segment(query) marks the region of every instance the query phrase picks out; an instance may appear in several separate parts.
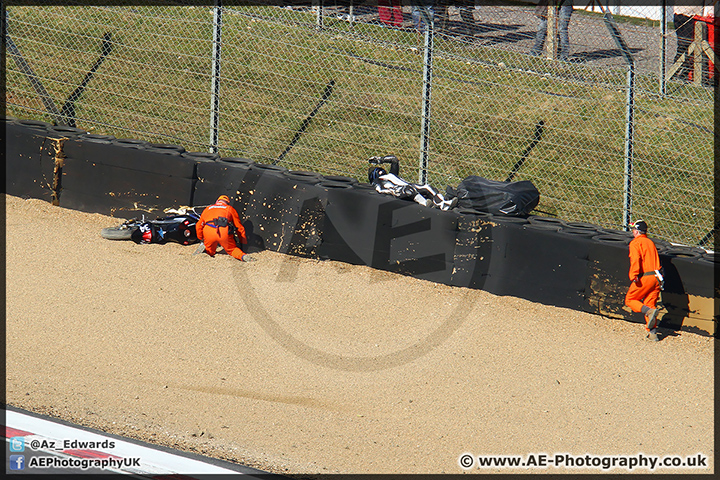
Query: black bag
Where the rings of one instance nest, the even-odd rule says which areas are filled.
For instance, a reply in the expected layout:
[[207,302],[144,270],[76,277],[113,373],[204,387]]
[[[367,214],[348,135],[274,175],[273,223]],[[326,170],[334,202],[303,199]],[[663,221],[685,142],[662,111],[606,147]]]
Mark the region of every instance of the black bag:
[[456,190],[451,187],[447,187],[448,197],[457,196],[459,208],[471,208],[480,211],[498,215],[519,216],[527,216],[538,205],[540,197],[537,189],[530,181],[506,182],[489,180],[478,176],[467,176],[458,186]]

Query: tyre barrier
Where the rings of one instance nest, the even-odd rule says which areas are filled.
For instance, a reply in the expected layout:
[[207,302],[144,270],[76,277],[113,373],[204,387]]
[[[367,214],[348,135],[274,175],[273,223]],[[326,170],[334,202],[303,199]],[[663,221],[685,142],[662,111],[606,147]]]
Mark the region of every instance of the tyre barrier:
[[546,223],[531,223],[524,225],[523,228],[534,230],[544,230],[558,232],[563,228],[559,224]]
[[196,173],[197,175],[197,182],[195,188],[193,205],[200,206],[205,206],[214,203],[220,194],[227,194],[236,205],[240,194],[239,187],[244,177],[247,173],[254,162],[244,159],[224,158],[217,161],[211,162],[202,162],[198,164]]
[[[661,328],[681,329],[697,333],[715,335],[717,322],[720,314],[716,300],[720,292],[715,281],[713,263],[708,261],[694,247],[680,247],[666,248],[661,241],[658,250],[664,277],[664,288],[661,293],[659,302],[664,308],[659,316]],[[589,312],[639,323],[645,323],[643,314],[632,312],[623,302],[630,283],[628,275],[629,260],[627,259],[630,237],[626,235],[603,235],[594,236],[589,255],[591,271],[588,277],[587,302],[584,310]]]
[[[63,207],[130,218],[140,213],[160,215],[168,207],[211,205],[221,193],[230,196],[243,221],[249,241],[248,252],[266,249],[288,254],[357,264],[455,286],[485,290],[498,295],[509,295],[545,304],[643,323],[643,315],[631,312],[623,303],[629,284],[628,244],[633,237],[628,232],[608,230],[589,224],[536,216],[525,218],[500,216],[466,208],[443,211],[375,192],[374,186],[345,177],[290,170],[282,166],[260,164],[244,158],[222,158],[203,152],[185,152],[183,147],[112,137],[55,127],[44,122],[5,119],[7,194],[56,201]],[[661,326],[712,335],[716,334],[718,286],[714,278],[717,257],[698,248],[683,247],[657,241],[665,277]]]
[[161,216],[163,210],[169,206],[192,205],[197,177],[197,165],[208,161],[201,158],[186,158],[176,149],[152,147],[148,142],[129,139],[104,139],[90,138],[80,135],[68,139],[64,144],[65,161],[62,176],[62,188],[60,194],[60,206],[85,211],[121,216],[128,218],[142,215]]
[[15,120],[19,125],[24,126],[30,128],[34,128],[42,131],[46,131],[54,126],[48,122],[33,120]]
[[55,178],[56,151],[55,147],[60,138],[51,136],[49,130],[52,126],[46,122],[30,121],[5,121],[5,169],[6,175],[5,192],[11,195],[26,198],[37,198],[52,202],[56,200],[54,195],[53,186]]
[[83,141],[95,141],[93,142],[108,144],[117,138],[111,135],[89,134],[85,134],[80,137],[82,137]]
[[[217,153],[201,152],[191,152],[183,151],[185,152],[180,152],[184,158],[187,158],[193,160],[199,159],[212,161],[220,159],[220,157]],[[166,147],[162,150],[168,150]]]
[[180,150],[165,148],[161,148],[149,146],[148,146],[144,148],[147,152],[150,152],[165,155],[171,155],[178,156],[182,155],[183,152],[179,151]]
[[159,151],[167,151],[165,152],[174,151],[179,153],[183,153],[186,151],[184,147],[178,145],[170,144],[150,143],[147,148],[156,149]]
[[351,177],[334,175],[327,175],[322,177],[325,179],[323,180],[338,183],[342,183],[350,185],[356,185],[359,183],[357,179]]
[[[601,234],[590,237],[588,244],[588,274],[586,282],[585,311],[614,318],[622,318],[628,320],[633,320],[630,310],[624,305],[625,296],[630,285],[628,276],[629,266],[629,254],[628,245],[631,237],[612,234]],[[639,316],[637,321],[641,321]]]
[[584,238],[589,239],[597,235],[597,230],[581,229],[577,229],[569,227],[563,227],[558,230],[565,235],[570,236],[574,238]]
[[119,139],[115,138],[112,142],[114,144],[125,147],[132,148],[139,148],[149,146],[149,142],[143,140],[133,139],[129,139],[123,138]]
[[556,228],[561,228],[567,226],[566,222],[560,219],[555,218],[551,217],[546,217],[536,216],[530,215],[527,219],[529,223],[535,226],[541,227]]
[[323,177],[319,174],[313,172],[301,171],[287,171],[282,173],[290,180],[301,183],[309,183],[314,184],[319,182],[323,180]]
[[322,232],[322,242],[317,250],[319,257],[354,264],[359,264],[451,285],[458,214],[425,207],[413,202],[378,193],[373,190],[343,186],[324,187],[322,182],[318,185],[328,193]]
[[49,133],[54,133],[62,136],[69,137],[81,135],[85,135],[89,132],[75,127],[63,126],[54,126],[48,129]]
[[720,305],[716,300],[720,295],[720,289],[715,278],[715,262],[710,262],[705,255],[701,254],[694,247],[676,247],[660,253],[660,258],[663,269],[665,280],[664,290],[661,295],[661,301],[667,311],[660,318],[663,326],[675,329],[689,330],[698,333],[712,331],[715,325],[712,320],[720,318]]
[[376,187],[373,185],[368,183],[360,182],[356,184],[355,183],[354,187],[359,189],[376,191]]
[[596,225],[584,222],[574,222],[562,221],[564,228],[575,230],[584,230],[589,232],[598,233],[605,233],[605,230],[601,228]]
[[544,225],[540,228],[530,222],[522,222],[520,218],[509,221],[499,219],[494,215],[487,220],[496,224],[489,230],[491,237],[487,239],[491,244],[490,260],[487,269],[484,289],[492,293],[518,297],[553,306],[581,309],[588,268],[587,263],[587,239],[570,236]]
[[315,249],[319,244],[324,208],[327,196],[324,189],[318,187],[311,182],[297,181],[289,175],[288,169],[281,166],[254,163],[240,159],[221,159],[220,161],[199,165],[198,170],[199,181],[196,190],[196,204],[204,205],[213,203],[222,192],[232,196],[234,206],[242,218],[248,241],[247,251],[252,252],[264,249],[304,256],[313,256]]

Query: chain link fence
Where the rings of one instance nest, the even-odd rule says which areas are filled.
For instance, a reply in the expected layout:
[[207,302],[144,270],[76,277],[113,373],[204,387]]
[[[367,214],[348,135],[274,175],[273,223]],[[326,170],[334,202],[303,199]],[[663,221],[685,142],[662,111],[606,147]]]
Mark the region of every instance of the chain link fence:
[[[371,4],[292,4],[192,5],[181,2],[92,6],[79,2],[48,6],[21,6],[6,2],[6,113],[10,116],[74,125],[94,133],[183,145],[188,151],[217,151],[222,157],[242,157],[295,169],[350,176],[366,181],[368,156],[394,154],[401,160],[401,175],[411,182],[421,178],[424,159],[428,182],[442,191],[472,174],[496,180],[531,180],[542,194],[538,213],[622,230],[629,215],[647,220],[653,236],[681,244],[713,246],[714,239],[713,83],[718,75],[703,54],[706,71],[704,78],[666,77],[672,66],[677,44],[673,24],[662,24],[662,7],[644,7],[649,19],[615,14],[611,25],[602,13],[576,5],[568,29],[570,44],[567,61],[555,60],[553,51],[530,55],[539,23],[534,4],[517,2],[434,5],[431,41],[415,26],[412,5],[389,1]],[[631,70],[618,38],[634,63]],[[611,35],[612,24],[620,35]]]

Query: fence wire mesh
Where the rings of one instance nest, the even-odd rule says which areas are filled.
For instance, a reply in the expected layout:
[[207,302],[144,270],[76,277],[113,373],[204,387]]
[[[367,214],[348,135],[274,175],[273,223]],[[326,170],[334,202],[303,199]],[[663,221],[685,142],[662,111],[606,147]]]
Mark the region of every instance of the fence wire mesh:
[[[441,191],[470,175],[505,181],[521,162],[512,180],[532,180],[542,195],[538,213],[622,230],[626,212],[651,224],[651,236],[682,244],[713,246],[714,239],[713,87],[718,73],[708,61],[707,47],[699,57],[705,66],[702,78],[681,70],[669,78],[678,46],[672,23],[663,28],[661,7],[644,7],[655,20],[616,15],[612,18],[633,59],[632,134],[628,143],[628,65],[601,12],[576,6],[568,24],[569,50],[562,61],[546,46],[538,57],[531,54],[540,21],[534,4],[516,2],[433,5],[432,51],[427,51],[423,25],[414,22],[413,4],[390,1],[371,4],[290,4],[192,5],[181,2],[118,5],[71,2],[49,6],[6,3],[6,115],[78,126],[93,133],[182,145],[189,151],[217,150],[222,157],[243,157],[267,164],[276,162],[290,169],[350,176],[366,181],[368,156],[393,154],[401,159],[401,175],[412,182],[420,178],[423,102],[428,101],[427,180]],[[627,158],[632,158],[632,205],[624,200]],[[213,64],[219,67],[217,104],[212,97]],[[426,66],[431,59],[431,87],[425,90]],[[213,118],[217,118],[217,145],[212,145]],[[713,27],[712,19],[704,31],[708,46]],[[541,121],[544,129],[537,140],[534,135]],[[215,50],[214,31],[222,34]]]

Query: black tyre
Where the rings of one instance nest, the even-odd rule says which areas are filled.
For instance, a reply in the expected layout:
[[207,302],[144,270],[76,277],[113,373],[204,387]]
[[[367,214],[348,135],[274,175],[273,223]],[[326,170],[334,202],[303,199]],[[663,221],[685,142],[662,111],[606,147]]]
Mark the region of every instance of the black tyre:
[[565,222],[566,226],[570,229],[577,230],[586,230],[590,232],[604,233],[604,231],[598,226],[594,224],[583,222]]
[[376,187],[373,185],[369,183],[359,183],[353,186],[355,187],[355,188],[363,190],[369,190],[376,191]]
[[73,136],[84,135],[88,133],[88,132],[82,129],[73,127],[63,126],[54,126],[48,129],[49,132],[56,132],[59,134],[67,136]]
[[566,235],[571,236],[575,238],[587,238],[589,239],[593,237],[598,235],[598,231],[580,228],[565,228],[565,227],[560,230],[560,233]]
[[118,227],[113,227],[103,228],[101,231],[101,236],[106,239],[113,240],[130,240],[133,232],[138,229],[138,226],[122,225]]
[[632,238],[625,235],[600,234],[592,237],[593,240],[599,243],[608,245],[625,246],[629,244]]
[[280,173],[289,171],[288,170],[288,168],[281,166],[277,165],[267,164],[256,163],[251,167],[256,170],[261,170],[275,172],[280,172]]
[[18,123],[23,126],[31,128],[46,130],[52,128],[52,124],[43,121],[33,120],[19,120]]
[[91,134],[84,134],[79,137],[79,140],[105,144],[109,144],[117,138],[111,135]]
[[702,254],[697,250],[690,247],[673,247],[665,249],[662,253],[664,256],[673,257],[696,259],[702,257]]
[[489,219],[490,221],[495,222],[506,224],[512,224],[523,225],[529,223],[527,219],[522,217],[508,216],[504,215],[492,214]]
[[112,143],[122,146],[132,148],[142,148],[148,145],[147,141],[136,139],[121,139],[115,138],[117,139],[112,140]]
[[150,143],[148,148],[152,148],[164,150],[170,150],[175,151],[180,153],[184,153],[186,151],[184,147],[178,145],[172,144]]
[[166,155],[181,156],[182,152],[179,151],[174,149],[162,148],[148,147],[144,149],[148,152],[156,153]]
[[551,227],[555,227],[559,228],[565,226],[565,222],[563,220],[551,217],[544,217],[531,215],[528,219],[529,223],[533,225]]
[[705,263],[709,263],[715,266],[716,267],[720,266],[720,256],[718,256],[714,253],[704,253],[699,259],[700,261]]
[[532,230],[540,230],[545,231],[558,232],[561,230],[561,226],[558,224],[553,225],[549,223],[531,223],[533,222],[522,225],[524,228]]
[[345,182],[338,182],[327,180],[325,180],[318,183],[317,185],[323,187],[327,189],[349,189],[353,188],[352,184]]
[[222,157],[218,160],[220,160],[224,162],[233,163],[250,167],[251,166],[255,165],[255,162],[249,159],[237,157]]
[[286,171],[281,173],[285,174],[284,175],[294,181],[306,183],[317,183],[322,181],[323,177],[319,174],[313,172],[299,171]]
[[324,177],[324,181],[334,182],[339,183],[346,183],[352,185],[358,184],[359,183],[357,179],[351,177],[343,176],[331,175],[327,175],[325,176]]
[[219,154],[215,153],[207,152],[189,152],[185,151],[182,155],[183,157],[195,160],[197,159],[201,159],[213,161],[219,160],[220,158]]

